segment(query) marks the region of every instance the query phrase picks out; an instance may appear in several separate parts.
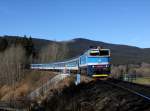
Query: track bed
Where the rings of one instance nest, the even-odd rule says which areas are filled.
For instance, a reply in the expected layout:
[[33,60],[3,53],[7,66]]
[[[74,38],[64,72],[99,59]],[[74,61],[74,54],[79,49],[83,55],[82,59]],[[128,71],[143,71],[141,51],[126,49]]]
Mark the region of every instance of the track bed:
[[138,94],[137,95],[139,94],[140,97],[140,93],[142,98],[142,95],[146,97],[144,98],[150,101],[150,86],[147,86],[134,83],[123,81],[114,79],[110,79],[107,81],[106,82],[111,84],[112,82],[112,86],[114,84],[115,85],[122,88],[122,89],[127,90],[134,93],[134,92]]
[[56,111],[56,110],[67,111],[73,110],[76,111],[150,111],[150,103],[149,101],[130,92],[120,88],[106,83],[105,81],[96,80],[88,83],[82,83],[79,85],[78,86],[72,85],[69,87],[64,88],[63,91],[59,92],[59,91],[54,92],[54,95],[50,98],[47,100],[45,101],[48,101],[44,104],[47,110]]

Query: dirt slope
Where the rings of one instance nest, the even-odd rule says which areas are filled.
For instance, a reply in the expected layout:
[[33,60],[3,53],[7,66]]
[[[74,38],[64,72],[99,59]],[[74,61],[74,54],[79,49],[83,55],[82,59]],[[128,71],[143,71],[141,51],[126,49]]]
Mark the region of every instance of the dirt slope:
[[44,107],[46,107],[46,110],[49,111],[150,111],[150,102],[128,92],[120,90],[108,85],[101,81],[92,81],[88,83],[82,83],[79,85],[78,86],[72,85],[63,89],[61,92],[55,91],[53,96],[47,99],[45,103],[44,102]]

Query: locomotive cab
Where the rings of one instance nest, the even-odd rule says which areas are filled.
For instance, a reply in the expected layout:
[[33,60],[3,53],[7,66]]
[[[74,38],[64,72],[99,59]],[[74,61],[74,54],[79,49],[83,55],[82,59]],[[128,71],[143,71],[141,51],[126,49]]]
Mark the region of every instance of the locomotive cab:
[[96,49],[90,49],[89,52],[88,56],[88,60],[87,60],[89,64],[88,67],[88,75],[91,75],[93,77],[100,78],[98,77],[103,78],[108,77],[110,73],[110,50],[108,49],[104,49],[98,48]]

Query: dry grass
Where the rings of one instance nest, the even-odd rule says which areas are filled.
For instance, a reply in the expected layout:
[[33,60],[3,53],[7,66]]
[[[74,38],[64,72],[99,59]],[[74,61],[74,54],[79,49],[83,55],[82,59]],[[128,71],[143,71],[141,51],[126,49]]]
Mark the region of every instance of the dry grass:
[[6,94],[12,90],[12,88],[10,86],[6,85],[5,85],[1,87],[0,90],[0,98],[3,98]]
[[16,88],[11,88],[13,87],[7,86],[3,87],[3,90],[1,90],[2,98],[1,96],[1,101],[7,101],[11,99],[16,99],[22,97],[23,97],[28,93],[30,88],[28,87],[30,87],[29,84],[23,83],[25,84],[22,84]]
[[[54,85],[53,89],[58,89],[56,90],[60,89],[64,89],[62,88],[67,87],[71,85],[71,84],[75,84],[76,79],[75,75],[71,76],[65,78],[61,81]],[[90,81],[93,79],[87,76],[81,75],[81,83],[85,82],[86,83],[90,82]]]
[[0,87],[0,101],[7,101],[11,99],[15,99],[26,96],[27,94],[38,87],[42,85],[55,75],[56,74],[49,71],[27,71],[26,73],[26,77],[25,75],[24,79],[17,83],[13,86],[3,85],[5,86]]
[[91,81],[92,80],[94,80],[92,78],[85,75],[82,75],[81,78],[81,82],[83,82],[87,83]]
[[[49,91],[47,95],[48,95],[56,91],[60,92],[66,87],[68,87],[72,85],[75,85],[76,76],[74,75],[67,77],[60,81],[56,84],[54,84],[49,87]],[[82,75],[81,76],[81,83],[87,83],[91,81],[92,79],[92,78]]]
[[[47,81],[56,75],[57,74],[49,71],[30,71],[27,73],[26,74],[25,78],[21,81],[14,85],[14,87],[6,85],[5,85],[0,88],[0,100],[6,101],[12,99],[12,98],[15,99],[19,98],[24,97],[32,91],[46,83]],[[76,79],[75,75],[67,77],[63,80],[62,80],[59,82],[50,86],[49,87],[49,93],[53,92],[55,90],[61,91],[64,87],[67,87],[71,85],[71,84],[75,84],[75,79]],[[83,76],[82,74],[81,78],[81,82],[86,82],[86,83],[92,80],[92,79],[86,76]]]
[[140,77],[139,78],[135,78],[137,79],[132,81],[135,83],[147,85],[150,85],[150,77]]

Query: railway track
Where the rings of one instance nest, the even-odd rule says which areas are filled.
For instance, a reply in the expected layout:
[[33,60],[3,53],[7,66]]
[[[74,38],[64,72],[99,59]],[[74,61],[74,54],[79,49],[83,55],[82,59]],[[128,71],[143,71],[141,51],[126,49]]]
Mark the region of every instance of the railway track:
[[[150,111],[150,102],[148,102],[149,100],[131,92],[126,89],[127,87],[123,88],[119,86],[123,84],[126,86],[131,87],[127,85],[129,84],[120,81],[114,80],[101,80],[95,79],[97,80],[93,80],[87,83],[82,83],[76,86],[72,86],[64,89],[62,92],[55,95],[50,99],[47,101],[49,101],[46,106],[50,108],[48,109],[55,109],[59,105],[58,110],[64,110],[69,107],[71,111],[71,109],[75,108],[75,110],[98,111]],[[132,89],[133,91],[138,90],[136,89]],[[71,105],[73,104],[77,104],[75,106]],[[56,102],[55,103],[52,101],[56,100]],[[56,106],[55,108],[55,104],[57,104]],[[141,86],[140,90],[142,88]]]
[[148,86],[140,85],[133,83],[122,81],[120,80],[110,79],[106,81],[103,81],[108,84],[118,88],[129,92],[142,98],[149,101],[150,103],[150,87]]

